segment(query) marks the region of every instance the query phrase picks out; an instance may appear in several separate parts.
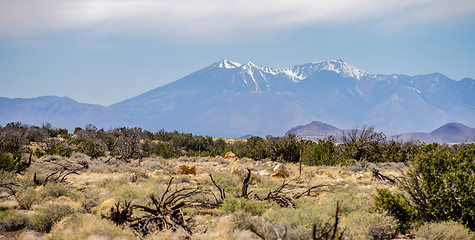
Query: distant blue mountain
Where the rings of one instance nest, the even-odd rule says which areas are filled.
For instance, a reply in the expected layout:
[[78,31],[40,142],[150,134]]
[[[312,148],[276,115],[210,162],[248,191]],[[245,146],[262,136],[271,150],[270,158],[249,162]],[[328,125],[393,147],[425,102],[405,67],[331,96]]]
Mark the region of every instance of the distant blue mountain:
[[411,132],[428,132],[448,122],[456,122],[471,126],[475,121],[475,80],[466,78],[460,81],[453,80],[439,73],[424,75],[410,76],[399,74],[385,75],[369,73],[340,60],[308,63],[287,68],[272,68],[259,66],[250,62],[245,64],[223,60],[173,82],[142,94],[107,107],[78,103],[66,97],[44,97],[28,99],[0,98],[0,124],[4,125],[9,122],[14,121],[38,125],[48,122],[54,126],[72,129],[90,123],[102,128],[108,128],[122,126],[138,126],[151,131],[163,129],[220,137],[283,135],[288,129],[318,120],[348,129],[364,125],[371,125],[388,136]]
[[388,136],[408,132],[427,132],[450,121],[469,125],[475,122],[475,80],[466,78],[460,81],[453,80],[439,73],[411,76],[396,74],[389,75],[371,74],[339,60],[328,61],[298,65],[288,68],[271,68],[259,66],[252,63],[243,64],[223,60],[166,85],[110,106],[110,109],[131,123],[153,131],[160,129],[175,130],[214,136],[237,137],[245,135],[283,135],[290,128],[317,120],[350,129],[356,126],[373,125]]
[[[459,123],[448,123],[429,133],[425,132],[409,132],[393,136],[387,136],[389,140],[393,140],[399,142],[418,141],[426,143],[452,143],[475,142],[475,128],[472,128]],[[337,141],[340,142],[344,133],[350,131],[350,129],[340,129],[334,126],[317,121],[315,121],[309,124],[295,127],[289,130],[286,134],[292,133],[297,135],[297,137],[302,137],[303,139],[316,141],[319,140],[324,140],[331,136]],[[375,132],[379,132],[377,128]]]
[[472,128],[459,123],[449,123],[429,133],[421,132],[410,132],[395,136],[392,137],[394,140],[403,142],[412,141],[419,141],[427,143],[434,143],[432,142],[441,143],[452,143],[471,142],[475,142],[475,128]]
[[42,97],[26,99],[18,98],[8,98],[0,97],[0,124],[5,125],[10,122],[21,122],[25,124],[40,126],[46,122],[50,123],[53,127],[64,128],[73,131],[75,127],[83,127],[87,124],[92,124],[97,127],[107,129],[111,127],[118,127],[127,125],[127,122],[107,108],[99,105],[87,104],[79,103],[71,99],[66,97],[45,96]]

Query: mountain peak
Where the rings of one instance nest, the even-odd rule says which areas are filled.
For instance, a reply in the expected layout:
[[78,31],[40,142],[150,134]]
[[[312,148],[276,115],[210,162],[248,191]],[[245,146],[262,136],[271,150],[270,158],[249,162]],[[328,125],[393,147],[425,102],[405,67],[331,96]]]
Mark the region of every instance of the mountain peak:
[[318,70],[320,71],[324,70],[333,71],[337,73],[342,74],[347,77],[353,77],[359,79],[369,74],[367,72],[360,69],[356,67],[352,66],[345,62],[341,60],[328,60],[330,61],[326,61],[314,63],[312,63],[318,66]]
[[436,135],[446,135],[455,134],[453,133],[461,134],[465,132],[475,131],[475,129],[469,127],[460,123],[448,123],[431,132],[431,134]]
[[242,66],[242,64],[225,59],[222,60],[215,64],[215,66],[219,67],[220,68],[224,68],[228,69],[233,68],[237,68]]
[[316,72],[327,71],[332,71],[342,75],[346,77],[351,77],[355,78],[359,80],[363,77],[370,74],[358,68],[352,66],[345,62],[341,60],[328,60],[330,61],[314,62],[306,63],[301,65],[297,65],[290,68],[280,70],[285,73],[297,81],[305,79],[311,75]]
[[247,68],[258,67],[257,65],[252,62],[248,61],[250,62],[245,63],[247,64],[242,65],[243,68]]
[[316,140],[324,139],[330,136],[332,136],[338,139],[340,139],[342,135],[344,130],[342,130],[334,126],[318,121],[313,121],[312,123],[295,127],[289,130],[286,134],[293,133],[298,134],[296,135],[303,138],[304,139],[317,141]]

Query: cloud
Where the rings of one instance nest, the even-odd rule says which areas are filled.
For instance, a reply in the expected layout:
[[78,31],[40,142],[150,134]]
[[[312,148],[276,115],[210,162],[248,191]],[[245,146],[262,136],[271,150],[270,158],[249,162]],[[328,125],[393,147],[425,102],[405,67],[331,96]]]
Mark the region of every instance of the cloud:
[[411,25],[415,23],[428,24],[464,16],[472,16],[475,12],[475,0],[358,0],[295,0],[291,1],[285,0],[13,0],[0,0],[0,37],[12,38],[54,31],[73,30],[92,30],[106,34],[140,34],[164,36],[175,38],[209,38],[244,37],[256,34],[265,34],[299,27],[348,25],[362,23],[366,21],[389,22],[393,25]]

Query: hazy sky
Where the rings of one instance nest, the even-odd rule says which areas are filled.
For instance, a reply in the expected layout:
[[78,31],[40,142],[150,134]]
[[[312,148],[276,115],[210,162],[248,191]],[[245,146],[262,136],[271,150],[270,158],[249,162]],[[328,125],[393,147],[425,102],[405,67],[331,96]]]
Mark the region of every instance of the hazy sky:
[[273,67],[287,67],[298,64],[327,60],[340,59],[371,73],[398,73],[412,75],[439,72],[455,80],[459,80],[466,77],[475,78],[475,0],[221,0],[0,0],[0,96],[28,98],[47,95],[68,96],[79,102],[109,105],[132,97],[180,78],[222,59],[244,63],[251,61],[258,65]]

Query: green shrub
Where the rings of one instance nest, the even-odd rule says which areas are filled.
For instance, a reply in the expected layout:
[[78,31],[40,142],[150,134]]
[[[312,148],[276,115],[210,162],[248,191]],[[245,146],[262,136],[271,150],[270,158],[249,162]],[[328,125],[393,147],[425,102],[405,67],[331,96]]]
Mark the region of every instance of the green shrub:
[[408,201],[400,194],[391,192],[387,189],[377,189],[377,194],[375,198],[375,203],[377,208],[382,209],[386,211],[393,216],[398,222],[399,226],[402,231],[406,231],[410,228],[414,221],[414,211],[415,211]]
[[18,231],[24,229],[28,224],[28,216],[25,214],[21,212],[17,211],[3,211],[5,212],[0,212],[0,231]]
[[382,161],[383,151],[382,147],[385,142],[386,138],[383,133],[376,133],[373,126],[368,127],[364,126],[360,129],[352,129],[343,133],[342,140],[344,148],[343,153],[343,159],[353,159],[357,161],[365,160],[371,162],[378,162]]
[[61,140],[53,137],[54,138],[48,138],[44,140],[43,141],[44,145],[43,146],[43,150],[46,156],[47,155],[59,155],[65,157],[70,157],[72,154],[73,150],[71,146],[70,141],[65,140]]
[[106,149],[107,147],[103,143],[99,141],[89,140],[84,140],[84,141],[78,144],[78,148],[77,151],[85,154],[91,157],[92,158],[96,158],[101,157],[106,155]]
[[460,223],[449,221],[450,222],[428,223],[423,225],[417,229],[414,233],[416,240],[471,240],[475,240],[475,233],[472,232],[462,224]]
[[475,229],[475,183],[475,144],[461,146],[457,146],[453,148],[436,144],[432,144],[424,146],[411,162],[412,166],[406,174],[401,179],[399,186],[403,193],[401,194],[393,194],[386,190],[379,190],[376,200],[377,204],[399,220],[403,229],[407,229],[411,222],[420,222],[443,221],[453,220],[464,224],[471,229]]
[[410,142],[400,143],[393,140],[391,140],[391,141],[383,145],[383,161],[386,162],[406,162],[410,160],[414,155],[420,147],[418,143],[416,142]]
[[309,165],[323,165],[332,166],[336,165],[340,163],[336,150],[335,145],[335,140],[332,136],[324,140],[319,140],[318,142],[306,141],[303,148],[302,157],[302,162],[303,162]]
[[11,154],[13,155],[6,153],[1,153],[0,156],[0,170],[2,170],[6,172],[14,172],[19,173],[25,170],[30,164],[30,162],[26,160],[23,160],[21,154],[17,153]]
[[233,213],[237,211],[241,211],[249,213],[253,215],[261,215],[274,204],[264,201],[254,201],[244,198],[227,198],[222,202],[221,209],[228,213]]
[[56,203],[52,202],[54,203],[49,203],[38,210],[35,214],[31,220],[31,224],[32,228],[38,231],[43,232],[49,232],[54,224],[56,223],[66,216],[74,212],[73,208],[67,204],[61,203]]

